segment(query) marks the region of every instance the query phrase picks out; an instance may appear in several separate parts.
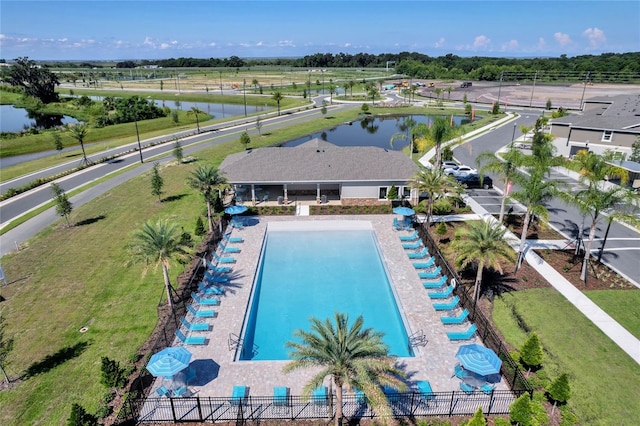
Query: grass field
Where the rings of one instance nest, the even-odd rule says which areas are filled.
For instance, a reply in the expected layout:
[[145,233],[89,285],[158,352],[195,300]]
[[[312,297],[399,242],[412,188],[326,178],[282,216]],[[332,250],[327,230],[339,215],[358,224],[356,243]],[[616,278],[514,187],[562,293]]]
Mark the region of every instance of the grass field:
[[[581,425],[634,425],[638,423],[640,407],[636,386],[640,379],[640,366],[635,362],[554,289],[544,288],[509,293],[495,299],[494,320],[507,341],[516,348],[521,348],[528,334],[523,330],[523,326],[538,333],[545,350],[544,371],[552,380],[563,372],[570,376],[571,396],[568,404],[578,417]],[[637,308],[640,297],[640,291],[611,291],[606,297],[609,303],[607,310],[614,318],[632,316],[624,312],[631,306],[630,311],[636,315],[635,321],[627,321],[623,323],[634,335],[638,335]]]

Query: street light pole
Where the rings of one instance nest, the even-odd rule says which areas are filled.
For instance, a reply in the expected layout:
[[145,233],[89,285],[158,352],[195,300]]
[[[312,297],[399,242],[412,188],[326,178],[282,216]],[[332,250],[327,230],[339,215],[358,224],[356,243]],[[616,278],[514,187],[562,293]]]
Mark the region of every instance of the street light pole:
[[219,71],[220,81],[220,89],[221,95],[223,94],[222,77],[222,71]]
[[244,108],[244,114],[245,118],[247,116],[246,99],[246,79],[243,79],[243,90]]
[[135,102],[132,102],[132,106],[133,110],[135,127],[138,147],[141,165],[143,162],[142,149],[139,135],[139,131],[137,123],[137,114],[136,109]]
[[518,123],[514,122],[513,127],[512,139],[511,143],[513,143],[515,139],[516,124]]

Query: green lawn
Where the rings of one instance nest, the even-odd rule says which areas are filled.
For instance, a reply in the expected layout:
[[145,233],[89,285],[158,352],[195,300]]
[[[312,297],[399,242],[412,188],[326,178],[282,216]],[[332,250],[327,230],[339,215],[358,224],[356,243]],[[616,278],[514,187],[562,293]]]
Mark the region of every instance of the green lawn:
[[[494,320],[507,341],[516,348],[522,347],[527,335],[523,330],[523,325],[539,334],[546,353],[543,369],[552,380],[564,371],[569,375],[572,395],[568,405],[573,409],[582,425],[628,425],[637,424],[640,407],[637,386],[640,381],[640,366],[558,293],[554,289],[542,288],[505,294],[502,298],[495,298]],[[609,297],[617,299],[620,304],[612,303],[607,310],[615,319],[620,312],[629,310],[638,316],[637,302],[640,291],[611,291]],[[633,334],[639,333],[637,318],[634,326],[630,320],[626,325],[634,327]],[[629,309],[623,299],[637,300]]]
[[602,290],[598,291],[585,291],[585,295],[611,316],[637,338],[640,339],[640,291],[635,291]]

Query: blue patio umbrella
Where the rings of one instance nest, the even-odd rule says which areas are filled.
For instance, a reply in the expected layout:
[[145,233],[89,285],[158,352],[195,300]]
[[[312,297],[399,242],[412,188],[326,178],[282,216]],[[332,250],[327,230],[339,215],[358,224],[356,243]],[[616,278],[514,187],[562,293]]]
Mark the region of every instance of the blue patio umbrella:
[[489,349],[478,344],[462,345],[458,350],[456,357],[460,362],[463,367],[467,370],[482,376],[487,376],[495,374],[499,374],[502,361],[500,359],[493,350]]
[[393,209],[393,213],[396,214],[404,216],[411,216],[415,215],[415,211],[413,209],[406,207],[397,207]]
[[224,210],[226,214],[233,215],[241,214],[247,211],[248,209],[246,206],[242,205],[234,205],[228,207]]
[[156,377],[162,376],[170,378],[188,367],[192,355],[185,347],[168,347],[153,355],[150,359],[146,367],[149,372]]

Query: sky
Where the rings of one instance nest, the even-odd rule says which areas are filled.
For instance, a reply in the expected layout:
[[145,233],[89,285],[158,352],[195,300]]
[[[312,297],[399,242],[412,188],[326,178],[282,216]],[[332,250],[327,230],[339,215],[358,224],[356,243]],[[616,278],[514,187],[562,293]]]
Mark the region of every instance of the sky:
[[607,1],[575,0],[496,1],[383,1],[371,0],[277,1],[273,0],[251,1],[161,1],[147,0],[113,1],[62,1],[0,0],[0,58],[8,60],[24,56],[37,60],[127,60],[187,57],[202,58],[222,58],[299,57],[316,53],[384,53],[417,52],[434,57],[452,54],[460,56],[523,57],[558,57],[563,54],[571,57],[588,54],[640,52],[640,0]]

